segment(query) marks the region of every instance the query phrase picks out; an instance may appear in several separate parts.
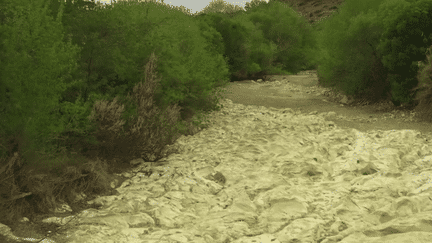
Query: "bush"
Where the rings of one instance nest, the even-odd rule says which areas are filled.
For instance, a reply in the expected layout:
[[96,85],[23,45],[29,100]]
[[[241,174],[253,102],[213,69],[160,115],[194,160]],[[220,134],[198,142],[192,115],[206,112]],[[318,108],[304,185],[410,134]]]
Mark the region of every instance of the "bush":
[[200,21],[206,23],[220,33],[223,39],[224,52],[224,56],[229,68],[229,72],[231,75],[230,80],[241,80],[247,78],[246,74],[240,75],[239,72],[247,67],[247,59],[248,59],[246,46],[248,33],[247,29],[243,25],[232,20],[224,14],[220,13],[207,13],[206,15],[202,15],[196,18]]
[[383,63],[392,73],[390,80],[392,88],[392,99],[399,104],[407,104],[412,102],[412,98],[411,90],[418,85],[418,81],[417,76],[419,68],[417,62],[425,60],[425,51],[432,43],[432,2],[428,0],[408,1],[398,0],[400,1],[387,1],[380,6],[378,21],[383,23],[385,31],[382,35],[378,49],[383,56]]
[[[172,104],[186,105],[190,107],[182,107],[181,112],[191,109],[197,112],[203,106],[207,108],[217,108],[217,99],[207,99],[213,88],[225,86],[228,78],[228,68],[222,55],[224,47],[219,32],[202,22],[195,21],[183,12],[171,9],[164,5],[148,2],[146,3],[121,3],[108,11],[83,12],[72,10],[66,17],[64,23],[74,43],[83,46],[82,55],[80,61],[80,70],[72,75],[77,78],[83,78],[85,82],[79,83],[62,93],[61,103],[67,102],[74,103],[81,94],[83,104],[90,100],[90,94],[99,95],[109,100],[118,97],[118,101],[125,105],[125,110],[121,116],[128,122],[130,117],[136,116],[137,107],[125,98],[131,92],[140,78],[142,71],[136,63],[148,62],[150,54],[154,51],[162,61],[158,68],[162,78],[160,86],[155,95],[155,103],[162,109]],[[82,29],[78,21],[91,22]],[[62,103],[57,110],[62,114],[66,114]],[[79,117],[82,121],[83,115]]]
[[[295,73],[309,66],[313,66],[317,63],[316,54],[317,44],[315,34],[304,18],[298,16],[296,12],[281,2],[274,1],[267,4],[261,3],[254,7],[250,8],[246,13],[235,18],[245,23],[251,22],[262,35],[264,39],[257,39],[257,42],[264,43],[269,46],[269,42],[275,44],[277,49],[273,54],[274,56],[270,55],[272,47],[268,48],[267,59],[273,58],[272,63],[280,63],[290,72]],[[255,45],[256,49],[252,49],[252,52],[263,50],[262,46]],[[258,59],[254,61],[260,63]]]
[[[378,81],[376,87],[380,86],[381,92],[377,92],[373,98],[376,99],[381,96],[387,91],[385,87],[386,78],[381,79],[386,76],[387,70],[382,68],[381,62],[381,53],[376,49],[381,35],[384,30],[381,23],[376,20],[376,12],[382,1],[376,1],[368,0],[363,2],[355,1],[345,1],[343,5],[339,8],[338,15],[337,13],[321,24],[322,32],[317,36],[318,44],[321,50],[319,57],[319,61],[320,65],[318,73],[321,86],[336,87],[349,95],[359,95],[369,88],[371,83]],[[377,64],[381,68],[376,68]]]
[[[369,94],[370,98],[375,100],[381,98],[387,90],[388,83],[386,83],[388,71],[381,63],[381,55],[376,49],[382,29],[375,21],[375,16],[373,13],[366,15],[360,15],[351,20],[351,25],[346,32],[343,47],[338,50],[343,50],[345,59],[344,58],[344,63],[339,64],[344,68],[344,75],[341,75],[336,79],[342,89],[349,95],[357,95],[367,89]],[[373,90],[373,94],[369,92]]]
[[[93,87],[107,87],[110,99],[117,95],[125,97],[132,89],[139,79],[141,71],[136,64],[146,62],[153,51],[162,60],[157,72],[161,75],[161,85],[156,92],[155,101],[158,107],[163,108],[171,104],[179,103],[192,105],[192,108],[197,109],[196,103],[205,102],[206,97],[213,87],[223,85],[228,80],[228,70],[223,56],[219,53],[221,46],[213,47],[212,45],[220,39],[217,32],[204,24],[199,24],[192,18],[179,11],[170,9],[164,6],[149,2],[145,3],[141,2],[139,4],[123,3],[109,11],[109,24],[116,34],[111,35],[109,42],[121,43],[123,44],[110,47],[111,53],[108,59],[115,63],[115,68],[112,73],[118,75],[118,79],[112,76],[102,78],[99,86],[95,85],[88,90],[98,93],[104,92]],[[122,82],[123,87],[109,81],[116,79]],[[125,27],[124,22],[137,24]],[[94,83],[90,79],[88,83]],[[201,33],[203,29],[207,30]]]
[[258,73],[267,74],[274,69],[275,62],[277,50],[277,46],[271,41],[264,36],[263,30],[258,27],[262,24],[260,23],[257,24],[250,21],[248,14],[241,14],[243,15],[238,15],[233,19],[245,26],[249,37],[245,45],[247,53],[246,57],[247,57],[245,69],[248,74],[248,78],[253,76]]
[[245,6],[245,10],[249,12],[253,11],[255,9],[260,9],[260,7],[262,7],[268,4],[269,3],[263,0],[253,0],[249,2],[246,2]]
[[22,144],[22,151],[30,151],[22,155],[26,157],[26,162],[32,161],[31,153],[38,150],[52,150],[49,145],[49,140],[51,133],[58,134],[64,130],[64,124],[52,117],[49,112],[55,108],[58,104],[61,93],[74,83],[64,82],[77,67],[76,58],[79,52],[79,48],[63,41],[63,30],[60,20],[62,16],[62,8],[58,13],[56,21],[47,15],[47,5],[44,0],[30,3],[26,1],[14,1],[14,5],[10,5],[3,10],[8,13],[13,13],[14,17],[1,26],[5,38],[3,41],[4,49],[2,53],[6,58],[0,69],[3,90],[8,89],[10,100],[2,100],[1,106],[9,107],[1,117],[0,128],[5,134],[11,135],[23,129],[27,141]]
[[[320,69],[319,73],[320,83],[329,86],[337,86],[348,94],[364,94],[372,90],[376,90],[373,95],[375,99],[382,97],[390,92],[393,103],[398,106],[402,104],[412,104],[413,90],[417,83],[418,66],[416,62],[425,59],[424,51],[432,42],[432,38],[425,38],[431,34],[430,27],[430,11],[420,11],[430,8],[430,1],[418,1],[411,3],[401,0],[399,1],[346,1],[339,13],[325,23],[323,32],[318,39],[322,48]],[[374,82],[377,85],[371,86]]]
[[417,113],[416,117],[418,117],[420,121],[428,122],[432,122],[432,55],[431,51],[432,47],[429,47],[426,53],[428,57],[423,61],[418,61],[419,67],[419,71],[417,77],[419,81],[418,87],[413,90],[413,102],[416,106],[415,109]]
[[316,66],[317,62],[314,52],[316,49],[315,37],[311,28],[306,25],[306,21],[298,16],[293,10],[288,8],[283,3],[275,2],[268,4],[264,2],[255,1],[248,6],[248,12],[240,11],[225,13],[218,12],[214,13],[209,12],[197,16],[196,19],[207,23],[221,33],[224,40],[225,49],[225,53],[230,68],[231,80],[241,80],[270,73],[282,72],[281,67],[292,72],[297,72],[304,68]]

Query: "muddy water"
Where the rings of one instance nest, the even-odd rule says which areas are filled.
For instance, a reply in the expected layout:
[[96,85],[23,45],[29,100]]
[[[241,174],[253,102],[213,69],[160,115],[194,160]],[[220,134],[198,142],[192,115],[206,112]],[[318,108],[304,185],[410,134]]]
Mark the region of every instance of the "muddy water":
[[340,103],[340,98],[337,99],[330,94],[323,95],[322,92],[331,90],[324,88],[318,86],[318,79],[315,74],[307,75],[274,75],[265,77],[265,81],[259,83],[251,80],[247,81],[233,82],[226,88],[223,97],[231,100],[235,103],[246,105],[252,105],[279,108],[279,109],[288,108],[306,113],[317,112],[317,114],[325,112],[335,112],[336,116],[328,116],[325,120],[332,121],[339,127],[354,128],[360,131],[365,132],[373,130],[417,130],[432,137],[432,124],[424,122],[418,122],[414,115],[409,111],[399,111],[387,104],[390,108],[385,111],[377,111],[376,106],[352,106]]

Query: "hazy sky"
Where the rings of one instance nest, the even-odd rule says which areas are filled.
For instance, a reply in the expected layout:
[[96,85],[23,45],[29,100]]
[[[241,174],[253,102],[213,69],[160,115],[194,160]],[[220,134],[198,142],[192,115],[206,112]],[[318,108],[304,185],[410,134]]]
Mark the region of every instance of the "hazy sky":
[[[208,5],[213,0],[164,0],[164,3],[167,4],[175,6],[180,6],[182,5],[188,9],[190,9],[190,11],[193,15],[195,12],[199,12]],[[242,0],[244,1],[239,0],[235,1],[236,0],[226,0],[224,1],[233,5],[237,5],[243,8],[245,7],[245,3],[251,1],[249,0]],[[101,3],[106,3],[110,4],[110,0],[100,0]],[[156,0],[157,2],[162,1],[160,0]],[[96,3],[99,0],[95,0]],[[268,2],[268,0],[265,1]]]

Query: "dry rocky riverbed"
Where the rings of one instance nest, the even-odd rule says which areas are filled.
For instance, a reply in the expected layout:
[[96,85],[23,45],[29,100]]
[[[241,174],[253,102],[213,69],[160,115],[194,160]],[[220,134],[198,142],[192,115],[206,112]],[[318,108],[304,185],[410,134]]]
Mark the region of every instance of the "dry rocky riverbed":
[[[88,209],[76,215],[53,217],[45,221],[59,222],[59,231],[41,242],[110,242],[115,243],[128,242],[246,242],[311,242],[376,243],[429,242],[432,237],[432,202],[430,185],[432,158],[432,135],[416,130],[379,129],[362,131],[353,127],[339,125],[335,121],[344,119],[334,111],[309,112],[306,106],[302,110],[239,104],[227,98],[221,110],[210,114],[209,119],[213,124],[193,136],[181,136],[173,146],[180,148],[180,153],[171,155],[159,162],[145,163],[141,160],[131,161],[139,164],[134,170],[121,175],[128,178],[120,185],[113,183],[118,195],[100,197],[91,202],[101,206],[97,209]],[[274,96],[291,95],[317,97],[315,103],[327,98],[320,92],[307,92],[317,88],[283,84],[283,80],[268,86],[270,91],[273,86]],[[363,121],[368,124],[382,121],[385,114]],[[389,115],[387,120],[402,123],[411,117],[396,120]],[[341,107],[339,103],[328,102],[332,106]],[[258,89],[261,84],[250,83]],[[236,90],[234,83],[231,92]]]

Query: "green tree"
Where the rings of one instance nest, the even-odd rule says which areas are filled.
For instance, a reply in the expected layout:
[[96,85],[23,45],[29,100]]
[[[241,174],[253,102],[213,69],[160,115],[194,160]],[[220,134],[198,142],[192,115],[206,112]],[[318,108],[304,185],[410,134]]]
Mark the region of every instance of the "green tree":
[[236,5],[233,5],[222,0],[212,0],[201,12],[200,10],[200,14],[205,13],[203,14],[211,13],[215,13],[219,12],[222,13],[226,13],[239,11],[243,11],[245,10],[241,7]]
[[3,10],[7,15],[14,16],[1,26],[2,33],[4,37],[2,55],[7,58],[2,60],[2,64],[0,68],[2,87],[7,87],[10,92],[11,104],[13,108],[6,111],[8,115],[2,115],[1,131],[9,135],[22,130],[27,139],[22,149],[29,154],[23,154],[30,161],[30,153],[46,149],[50,152],[49,142],[51,135],[59,134],[64,128],[61,122],[53,119],[50,113],[58,104],[61,93],[69,86],[63,82],[77,67],[76,60],[80,49],[70,43],[63,43],[63,30],[61,22],[62,13],[61,8],[55,20],[47,15],[47,8],[49,4],[46,0],[31,1],[19,0],[8,5]]
[[365,78],[369,73],[371,65],[370,60],[375,51],[380,56],[376,49],[381,35],[383,31],[382,25],[376,21],[376,13],[383,0],[366,0],[361,2],[357,1],[347,0],[339,9],[338,14],[334,15],[321,24],[323,30],[317,35],[319,64],[318,73],[321,84],[328,86],[335,86],[349,94],[354,94],[359,92],[365,88]]
[[391,72],[390,81],[392,88],[392,98],[395,104],[410,104],[412,100],[411,90],[418,85],[417,75],[419,68],[417,62],[422,61],[426,58],[425,51],[432,45],[432,2],[429,0],[423,0],[409,1],[400,0],[396,1],[387,1],[381,5],[378,19],[384,25],[385,31],[382,36],[378,49],[383,54],[383,63]]
[[270,43],[276,44],[277,48],[275,55],[275,62],[282,64],[286,70],[294,73],[315,65],[317,61],[316,54],[317,44],[315,34],[311,27],[307,23],[303,17],[299,17],[293,10],[283,3],[277,1],[273,1],[265,4],[253,2],[252,7],[248,7],[246,14],[241,15],[235,18],[246,22],[246,19],[255,25],[258,30],[262,32],[263,37]]
[[268,4],[265,0],[253,0],[251,1],[246,3],[245,6],[245,10],[250,12],[251,10],[252,12],[252,9],[261,7]]
[[[156,105],[161,106],[178,102],[185,106],[200,106],[206,102],[197,102],[205,97],[212,87],[222,85],[226,79],[228,72],[224,58],[220,52],[223,47],[220,42],[220,34],[210,27],[191,18],[184,11],[162,4],[151,2],[119,2],[112,7],[90,11],[82,11],[74,7],[66,14],[63,20],[67,35],[71,37],[73,43],[82,47],[81,56],[79,61],[80,71],[76,75],[86,81],[62,93],[65,101],[76,102],[80,93],[84,103],[89,100],[90,94],[98,94],[109,100],[119,95],[121,101],[126,103],[126,111],[122,117],[126,120],[135,115],[135,105],[123,99],[142,78],[143,67],[154,50],[159,59],[158,73],[163,77],[162,84],[155,97]],[[66,110],[73,111],[70,104],[65,103],[61,108],[64,115]],[[81,112],[81,119],[83,123],[86,115]],[[76,93],[73,97],[65,97],[72,93]],[[218,46],[213,45],[219,42]]]

